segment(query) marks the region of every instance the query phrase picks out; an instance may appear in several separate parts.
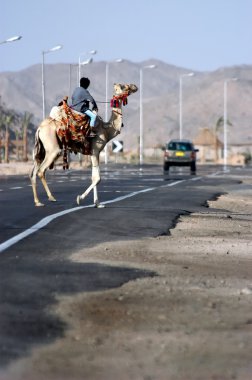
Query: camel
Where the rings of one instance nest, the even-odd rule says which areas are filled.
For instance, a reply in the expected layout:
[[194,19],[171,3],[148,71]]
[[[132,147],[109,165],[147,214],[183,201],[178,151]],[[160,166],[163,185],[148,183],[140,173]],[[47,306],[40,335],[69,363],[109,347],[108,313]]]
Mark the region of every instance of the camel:
[[[138,90],[137,86],[133,84],[114,84],[114,94],[111,101],[112,107],[112,111],[110,119],[108,122],[104,122],[100,116],[97,117],[96,130],[96,136],[90,139],[91,141],[91,149],[92,181],[90,186],[80,195],[78,195],[76,200],[78,205],[80,205],[81,201],[93,190],[94,207],[100,208],[105,207],[99,201],[98,197],[97,186],[101,180],[99,165],[99,157],[101,152],[109,141],[120,134],[122,125],[122,104],[127,104],[127,97]],[[54,162],[62,155],[63,148],[57,135],[58,121],[57,121],[49,117],[42,121],[37,130],[35,135],[34,158],[34,164],[30,176],[34,199],[35,206],[45,206],[39,200],[37,192],[36,180],[37,176],[40,178],[49,200],[55,202],[56,200],[49,188],[45,176],[47,169],[53,166]]]

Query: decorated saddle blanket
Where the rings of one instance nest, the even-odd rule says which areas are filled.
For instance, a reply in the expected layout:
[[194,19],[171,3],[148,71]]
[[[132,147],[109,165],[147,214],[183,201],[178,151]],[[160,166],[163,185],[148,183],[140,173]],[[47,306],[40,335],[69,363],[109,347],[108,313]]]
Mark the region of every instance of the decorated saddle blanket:
[[75,153],[80,152],[83,154],[90,154],[90,141],[86,139],[90,131],[89,118],[87,115],[84,115],[70,108],[64,99],[61,106],[55,106],[52,108],[49,116],[54,120],[58,121],[56,130],[59,138],[63,145],[68,148]]

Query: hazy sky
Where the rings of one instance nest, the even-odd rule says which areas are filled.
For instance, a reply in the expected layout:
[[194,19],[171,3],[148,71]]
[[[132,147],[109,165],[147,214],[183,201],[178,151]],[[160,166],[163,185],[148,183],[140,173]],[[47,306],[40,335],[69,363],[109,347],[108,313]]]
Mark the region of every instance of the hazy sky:
[[194,70],[205,71],[211,71],[226,66],[245,64],[252,64],[252,49],[251,45],[252,31],[252,0],[87,0],[1,0],[0,21],[0,42],[15,35],[20,35],[24,37],[19,41],[0,45],[0,71],[18,71],[41,62],[42,58],[42,50],[47,50],[59,44],[63,44],[63,49],[45,56],[46,63],[78,63],[79,55],[94,49],[99,53],[93,58],[97,61],[113,60],[117,58],[124,58],[134,62],[139,62],[153,58],[161,60],[167,63]]

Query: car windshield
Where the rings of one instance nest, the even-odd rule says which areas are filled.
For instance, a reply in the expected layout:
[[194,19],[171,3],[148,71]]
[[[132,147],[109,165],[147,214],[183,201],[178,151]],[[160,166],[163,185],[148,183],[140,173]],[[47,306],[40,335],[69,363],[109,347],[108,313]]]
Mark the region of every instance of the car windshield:
[[192,145],[190,143],[184,142],[170,142],[168,145],[168,150],[172,150],[187,151],[191,151],[192,149]]

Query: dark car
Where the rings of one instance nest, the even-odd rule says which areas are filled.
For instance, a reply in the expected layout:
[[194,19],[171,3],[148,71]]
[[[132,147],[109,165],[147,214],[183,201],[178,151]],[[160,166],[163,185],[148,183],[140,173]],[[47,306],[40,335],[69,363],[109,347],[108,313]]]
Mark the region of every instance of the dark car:
[[190,168],[191,174],[196,174],[196,152],[198,152],[198,149],[195,149],[193,143],[189,140],[176,140],[174,139],[165,145],[164,152],[164,171],[168,173],[170,166],[189,166]]

